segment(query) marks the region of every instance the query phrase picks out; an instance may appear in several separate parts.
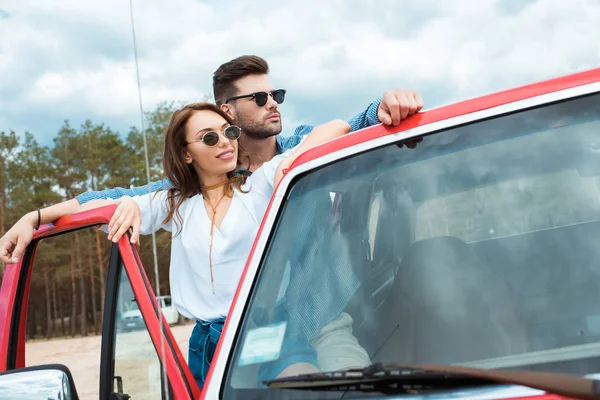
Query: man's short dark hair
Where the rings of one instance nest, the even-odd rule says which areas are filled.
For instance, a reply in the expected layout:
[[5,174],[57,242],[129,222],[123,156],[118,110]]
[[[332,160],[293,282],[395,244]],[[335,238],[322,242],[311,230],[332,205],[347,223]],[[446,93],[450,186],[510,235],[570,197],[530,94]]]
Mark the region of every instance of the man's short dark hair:
[[213,79],[213,92],[216,105],[221,106],[227,99],[236,95],[236,91],[235,82],[240,79],[250,75],[268,74],[269,68],[267,61],[258,56],[250,55],[244,55],[223,64],[214,72]]

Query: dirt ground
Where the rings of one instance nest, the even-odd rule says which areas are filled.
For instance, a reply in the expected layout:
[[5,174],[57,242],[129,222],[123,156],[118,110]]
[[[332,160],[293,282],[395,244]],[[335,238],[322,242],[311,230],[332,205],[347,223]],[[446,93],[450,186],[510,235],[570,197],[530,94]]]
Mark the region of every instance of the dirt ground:
[[[54,363],[64,364],[71,370],[80,399],[99,399],[98,387],[99,383],[101,336],[89,336],[65,339],[39,340],[26,343],[26,366]],[[118,333],[116,338],[115,373],[123,378],[123,384],[124,392],[130,394],[132,399],[149,399],[160,398],[159,379],[158,358],[146,330],[126,333]],[[193,328],[193,323],[170,327],[184,357],[187,361],[188,340]]]

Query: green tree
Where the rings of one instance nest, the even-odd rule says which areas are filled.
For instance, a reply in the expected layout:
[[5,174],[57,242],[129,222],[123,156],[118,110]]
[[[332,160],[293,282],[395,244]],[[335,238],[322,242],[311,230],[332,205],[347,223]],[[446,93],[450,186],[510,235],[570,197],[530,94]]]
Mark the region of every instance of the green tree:
[[[7,212],[9,208],[9,197],[11,178],[13,181],[16,176],[12,171],[14,168],[14,155],[19,143],[18,139],[14,131],[10,131],[8,134],[4,132],[0,132],[0,236],[4,234],[6,226],[7,216]],[[0,262],[0,280],[4,274],[4,264]]]
[[[162,161],[164,149],[164,134],[170,120],[171,116],[177,107],[176,103],[170,103],[162,102],[153,111],[145,113],[145,131],[148,154],[148,158],[150,166],[150,178],[152,182],[163,179],[163,166]],[[136,127],[132,127],[127,137],[128,152],[127,152],[129,184],[135,186],[145,185],[148,181],[147,179],[143,136],[141,131]]]
[[[174,111],[182,105],[174,102],[164,102],[157,105],[155,109],[145,114],[145,130],[150,168],[150,178],[152,182],[164,179],[163,165],[164,141],[164,134]],[[129,170],[130,184],[134,186],[146,185],[148,182],[147,178],[143,139],[141,131],[137,128],[132,127],[127,137],[128,154],[127,158]],[[170,248],[171,238],[170,233],[163,231],[156,232],[157,253],[159,270],[160,288],[161,294],[169,293],[168,273],[170,258]],[[153,288],[156,284],[155,280],[153,251],[151,238],[141,237],[138,250],[144,266]]]
[[[52,146],[41,146],[29,132],[19,137],[15,132],[0,132],[0,234],[15,223],[24,213],[72,198],[85,191],[147,184],[143,136],[138,128],[132,127],[125,138],[105,125],[88,120],[75,130],[66,120],[54,139]],[[41,241],[37,252],[30,296],[28,319],[28,336],[86,335],[90,331],[99,330],[103,313],[106,266],[108,262],[110,247],[105,235],[95,227],[68,235]],[[152,181],[163,179],[162,159],[164,148],[164,133],[173,112],[179,104],[164,102],[145,114],[146,135]],[[169,292],[168,274],[171,238],[169,232],[157,232],[158,259],[161,295]],[[152,243],[149,237],[143,237],[138,250],[153,288],[156,284],[154,270]]]
[[[60,188],[64,192],[67,199],[75,197],[81,190],[84,185],[86,176],[82,167],[84,161],[81,156],[82,141],[76,131],[75,131],[66,120],[56,138],[54,138],[54,147],[51,151],[54,162],[54,168],[57,174],[57,182]],[[70,265],[71,277],[71,293],[72,297],[70,327],[71,335],[76,335],[77,301],[76,277],[78,276],[75,243],[71,243]],[[86,333],[87,329],[81,325],[82,333]],[[82,314],[85,315],[85,310],[82,310]],[[86,305],[82,303],[82,308]]]
[[[127,176],[128,171],[126,167],[128,162],[126,155],[127,150],[118,133],[114,132],[103,124],[95,124],[88,120],[82,124],[78,133],[79,139],[84,143],[82,155],[85,161],[86,189],[95,191],[109,187],[126,185],[128,181]],[[88,249],[95,248],[95,254],[87,253],[88,273],[90,281],[90,295],[93,325],[97,331],[100,327],[97,313],[96,290],[96,276],[98,276],[100,299],[100,313],[103,314],[104,300],[105,274],[103,259],[103,254],[108,251],[108,247],[103,245],[100,232],[96,229],[92,243],[88,237],[83,238],[84,247]],[[95,258],[95,268],[93,258]]]
[[8,134],[4,132],[0,132],[0,235],[5,233],[6,214],[6,210],[8,207],[8,186],[10,177],[15,177],[11,172],[14,167],[14,156],[19,144],[19,141],[14,131],[10,131]]
[[[41,208],[61,201],[61,196],[52,189],[56,183],[56,178],[51,160],[49,147],[39,145],[32,134],[25,132],[25,138],[13,164],[13,176],[20,179],[14,179],[11,194],[11,207],[19,216],[33,209]],[[36,263],[43,266],[43,282],[39,284],[43,288],[45,296],[44,307],[44,312],[46,316],[46,336],[52,336],[54,330],[52,306],[52,296],[51,292],[56,250],[37,253]]]

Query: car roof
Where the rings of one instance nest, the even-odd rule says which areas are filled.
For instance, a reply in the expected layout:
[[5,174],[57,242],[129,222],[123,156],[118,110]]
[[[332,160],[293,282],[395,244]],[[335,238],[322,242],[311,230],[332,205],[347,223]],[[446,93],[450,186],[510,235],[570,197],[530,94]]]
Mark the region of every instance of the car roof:
[[292,164],[287,172],[301,165],[340,150],[379,138],[422,126],[476,112],[555,92],[589,84],[600,82],[600,68],[595,68],[586,71],[570,74],[525,85],[462,101],[420,112],[404,120],[398,126],[390,127],[380,124],[363,129],[333,140],[309,150],[299,156]]

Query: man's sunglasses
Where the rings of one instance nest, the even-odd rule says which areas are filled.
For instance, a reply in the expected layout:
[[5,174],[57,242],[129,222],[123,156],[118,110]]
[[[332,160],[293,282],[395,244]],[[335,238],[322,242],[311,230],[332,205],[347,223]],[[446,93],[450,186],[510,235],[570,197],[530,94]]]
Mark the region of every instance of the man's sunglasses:
[[[200,139],[195,141],[187,142],[186,140],[185,145],[193,143],[202,142],[208,146],[215,146],[219,141],[219,133],[213,131],[209,131],[204,133]],[[240,137],[241,133],[241,128],[235,125],[231,125],[225,129],[222,133],[224,137],[232,141],[236,140]]]
[[257,106],[262,107],[267,104],[268,96],[272,96],[275,101],[279,104],[283,103],[285,99],[285,95],[287,91],[284,89],[278,89],[271,92],[257,92],[249,94],[232,97],[226,100],[225,103],[234,100],[245,98],[252,98],[256,101]]

